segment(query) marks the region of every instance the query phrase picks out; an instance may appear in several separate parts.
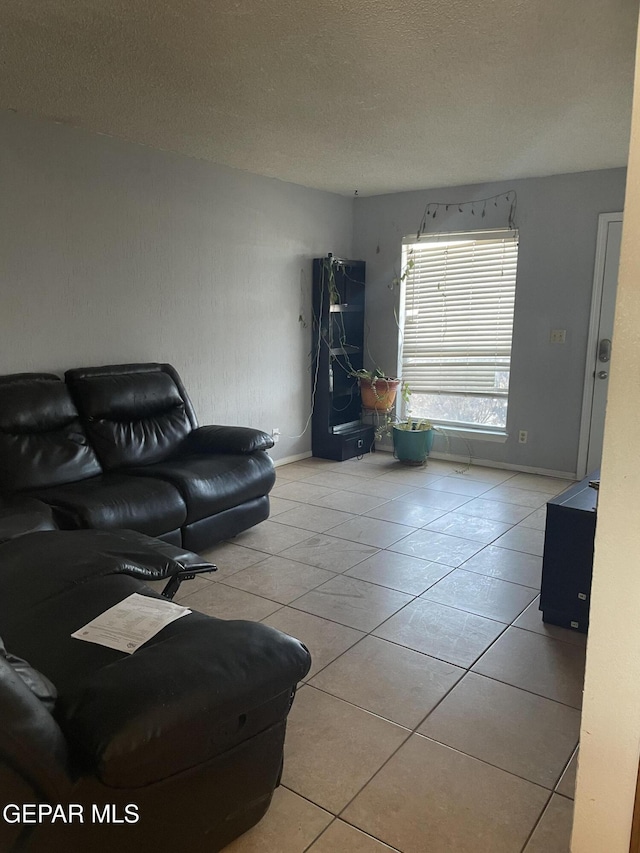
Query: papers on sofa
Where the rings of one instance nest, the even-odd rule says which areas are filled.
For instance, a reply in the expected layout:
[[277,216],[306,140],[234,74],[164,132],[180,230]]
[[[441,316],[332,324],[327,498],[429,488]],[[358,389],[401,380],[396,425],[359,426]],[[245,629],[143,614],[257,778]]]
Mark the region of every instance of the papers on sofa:
[[187,608],[166,600],[152,598],[134,593],[127,598],[107,610],[71,635],[74,638],[102,645],[131,654],[170,623],[192,612]]

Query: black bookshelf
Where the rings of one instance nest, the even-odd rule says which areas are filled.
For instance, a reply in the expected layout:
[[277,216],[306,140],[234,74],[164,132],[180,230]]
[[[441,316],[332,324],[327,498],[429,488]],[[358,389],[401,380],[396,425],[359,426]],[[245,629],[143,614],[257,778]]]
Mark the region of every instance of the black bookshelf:
[[313,376],[315,387],[312,422],[312,451],[314,456],[341,461],[368,453],[374,446],[374,428],[361,422],[361,400],[357,380],[351,373],[363,368],[364,348],[365,262],[328,257],[313,260],[313,310],[314,314],[313,335]]

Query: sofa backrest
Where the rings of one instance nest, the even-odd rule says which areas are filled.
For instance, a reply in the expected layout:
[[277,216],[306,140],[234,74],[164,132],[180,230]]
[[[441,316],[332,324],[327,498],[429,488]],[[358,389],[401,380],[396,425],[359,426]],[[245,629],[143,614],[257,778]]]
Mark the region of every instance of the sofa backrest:
[[79,418],[78,412],[67,387],[54,374],[14,374],[0,377],[0,491],[9,492],[52,486],[85,479],[102,473],[102,469]]
[[104,469],[113,469],[150,464],[164,460],[177,451],[186,437],[197,424],[191,403],[175,370],[170,365],[153,364],[112,365],[95,368],[82,368],[66,371],[65,378],[77,405],[86,430]]

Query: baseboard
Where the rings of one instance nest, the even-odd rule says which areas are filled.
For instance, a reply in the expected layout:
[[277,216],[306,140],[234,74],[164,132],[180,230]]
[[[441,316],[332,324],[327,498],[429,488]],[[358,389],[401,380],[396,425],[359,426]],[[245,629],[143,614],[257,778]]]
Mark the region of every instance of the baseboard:
[[[574,480],[578,479],[576,472],[569,472],[532,466],[527,466],[473,457],[471,461],[471,466],[477,465],[484,467],[549,476],[561,479]],[[431,451],[430,458],[467,464],[470,460],[468,455],[462,454],[454,454],[446,452],[437,452]],[[306,452],[274,460],[275,467],[277,467],[301,460],[312,456],[312,451]],[[376,453],[393,453],[393,446],[382,443],[376,443]]]
[[486,467],[519,472],[536,474],[544,476],[549,476],[561,479],[574,480],[578,479],[576,473],[523,465],[484,459],[474,457],[470,460],[468,455],[460,455],[443,452],[435,452],[431,451],[430,458],[446,460],[468,464],[471,460],[471,468],[475,465]]
[[312,451],[308,451],[303,453],[293,455],[278,459],[273,461],[276,468],[286,464],[292,463],[304,459],[308,458],[312,456]]

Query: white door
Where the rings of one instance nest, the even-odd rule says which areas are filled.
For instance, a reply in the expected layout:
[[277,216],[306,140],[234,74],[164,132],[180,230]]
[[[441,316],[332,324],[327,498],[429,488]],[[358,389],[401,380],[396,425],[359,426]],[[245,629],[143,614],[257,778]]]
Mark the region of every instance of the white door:
[[600,467],[601,460],[610,363],[614,350],[612,340],[622,227],[622,213],[600,214],[597,242],[592,307],[585,378],[585,388],[578,462],[578,476],[582,477]]

